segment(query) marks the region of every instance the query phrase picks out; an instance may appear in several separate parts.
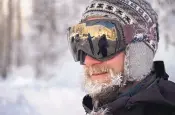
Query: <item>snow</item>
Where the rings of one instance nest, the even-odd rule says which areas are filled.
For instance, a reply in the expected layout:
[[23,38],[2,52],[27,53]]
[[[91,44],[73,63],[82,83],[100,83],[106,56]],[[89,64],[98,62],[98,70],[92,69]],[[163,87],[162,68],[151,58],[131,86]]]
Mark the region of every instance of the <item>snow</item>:
[[[83,94],[80,90],[81,89],[73,88],[51,87],[45,88],[47,87],[42,87],[35,84],[31,85],[31,83],[25,85],[25,87],[20,87],[15,85],[15,84],[8,86],[10,84],[6,83],[8,84],[4,84],[4,88],[2,85],[1,87],[0,104],[0,114],[7,115],[51,115],[56,115],[60,114],[67,115],[71,113],[74,114],[79,113],[79,114],[83,113],[83,109],[81,105],[81,101],[80,101]],[[24,80],[20,79],[19,84]],[[26,82],[26,80],[23,81]]]
[[56,68],[59,70],[57,74],[58,74],[58,77],[53,78],[48,81],[42,80],[39,81],[35,79],[33,71],[31,67],[30,66],[26,66],[17,70],[14,70],[13,74],[10,74],[10,77],[6,80],[5,81],[1,80],[0,83],[0,90],[4,93],[0,93],[0,114],[7,115],[59,115],[67,115],[71,113],[72,114],[80,115],[84,114],[84,110],[82,106],[81,105],[82,99],[85,94],[81,89],[81,80],[80,76],[82,72],[82,68],[70,58],[71,56],[70,52],[68,50],[63,57],[62,55],[62,58],[60,58],[60,62],[64,62],[65,60],[68,62],[64,63],[58,63],[62,65],[63,66]]
[[[10,76],[6,81],[0,80],[0,114],[3,115],[81,115],[85,114],[82,105],[81,106],[82,99],[85,94],[81,88],[81,80],[82,68],[79,64],[74,62],[69,51],[66,50],[59,59],[58,65],[50,69],[56,72],[57,77],[53,77],[52,79],[44,80],[36,80],[34,75],[33,68],[29,65],[17,69],[13,68],[13,72],[8,75]],[[67,26],[76,23],[80,17],[81,13],[83,13],[79,11],[84,11],[85,7],[88,2],[88,0],[85,3],[80,0],[76,0],[77,4],[73,3],[73,0],[64,0],[59,3],[60,9],[65,8],[65,5],[69,7],[70,12],[68,11],[69,15],[66,15],[66,10],[57,14],[63,15],[64,19],[60,18],[59,22],[60,26],[60,37],[65,37],[64,32]],[[174,47],[171,46],[167,49],[165,49],[165,40],[161,39],[159,45],[159,49],[156,55],[155,60],[165,60],[166,69],[170,76],[170,80],[175,81],[175,72],[174,70],[175,66],[175,62],[174,60],[175,56]],[[163,38],[166,33],[167,31],[173,37],[173,27],[170,22],[174,22],[172,18],[170,18],[169,23],[163,24],[162,23],[160,36]],[[153,1],[153,7],[160,11],[160,7]],[[165,14],[161,14],[160,13],[161,17],[167,15],[165,11],[161,10]],[[166,26],[170,27],[166,32],[166,29],[162,29]],[[23,5],[27,4],[26,0]],[[81,6],[82,7],[77,7],[77,5]],[[72,20],[68,19],[72,18]],[[169,16],[172,17],[174,16]],[[26,33],[28,32],[23,32]],[[64,42],[67,40],[63,41]]]

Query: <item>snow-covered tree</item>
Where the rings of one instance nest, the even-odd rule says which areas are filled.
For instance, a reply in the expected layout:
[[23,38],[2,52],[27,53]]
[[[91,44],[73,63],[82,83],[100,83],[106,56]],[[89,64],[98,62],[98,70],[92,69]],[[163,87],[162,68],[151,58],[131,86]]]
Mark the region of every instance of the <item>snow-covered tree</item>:
[[51,68],[53,67],[57,59],[58,54],[58,50],[56,48],[58,39],[57,36],[58,32],[57,28],[56,9],[55,4],[56,4],[55,0],[33,0],[33,14],[31,24],[32,22],[33,33],[32,33],[33,35],[31,39],[32,46],[35,52],[33,60],[34,62],[34,67],[36,71],[36,77],[41,77],[41,76],[45,77],[49,77],[52,76]]

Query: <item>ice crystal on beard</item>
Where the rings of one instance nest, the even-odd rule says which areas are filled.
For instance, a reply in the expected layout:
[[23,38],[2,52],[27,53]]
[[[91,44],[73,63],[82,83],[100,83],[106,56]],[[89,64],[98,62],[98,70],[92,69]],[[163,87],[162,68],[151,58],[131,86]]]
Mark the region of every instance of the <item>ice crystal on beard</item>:
[[106,109],[100,109],[100,110],[96,112],[93,111],[89,114],[92,115],[106,115],[108,112],[109,111],[107,107]]
[[112,78],[112,84],[114,85],[118,85],[120,88],[122,85],[122,77],[123,77],[121,73],[120,73],[118,74],[116,75],[118,76],[111,76]]

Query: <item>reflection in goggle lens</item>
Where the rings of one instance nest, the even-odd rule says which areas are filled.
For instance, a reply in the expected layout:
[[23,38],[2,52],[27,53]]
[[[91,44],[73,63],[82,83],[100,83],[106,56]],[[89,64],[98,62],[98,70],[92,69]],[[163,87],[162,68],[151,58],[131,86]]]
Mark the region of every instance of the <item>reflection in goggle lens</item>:
[[121,26],[117,26],[116,23],[112,22],[113,21],[97,20],[94,20],[90,21],[86,21],[88,22],[78,24],[74,26],[69,29],[68,39],[69,45],[71,49],[75,61],[80,61],[82,65],[83,64],[85,56],[88,55],[98,60],[102,60],[103,61],[108,59],[115,55],[118,52],[124,49],[125,48],[125,44],[123,39],[122,38],[121,29],[122,31]]

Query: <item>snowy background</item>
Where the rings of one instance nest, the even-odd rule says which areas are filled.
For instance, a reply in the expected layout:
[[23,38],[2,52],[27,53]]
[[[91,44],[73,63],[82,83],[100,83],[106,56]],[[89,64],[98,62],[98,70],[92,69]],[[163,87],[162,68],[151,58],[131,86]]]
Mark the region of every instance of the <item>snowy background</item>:
[[[57,5],[58,25],[59,35],[58,33],[59,44],[58,42],[60,54],[58,61],[52,66],[47,71],[54,71],[55,73],[53,78],[48,80],[43,79],[37,80],[35,78],[34,68],[31,67],[30,64],[24,66],[20,68],[14,68],[12,72],[10,72],[7,80],[0,80],[0,114],[3,115],[83,115],[85,114],[81,104],[82,99],[85,94],[81,89],[81,79],[82,69],[79,63],[75,63],[72,58],[67,46],[66,39],[66,31],[67,27],[77,23],[79,20],[86,6],[90,2],[87,0],[57,0],[58,4]],[[169,4],[163,0],[158,2],[155,0],[149,0],[149,1],[158,13],[160,17],[159,21],[160,25],[160,38],[159,49],[155,58],[155,60],[164,60],[166,65],[166,69],[170,76],[170,80],[175,81],[175,61],[172,59],[175,59],[175,48],[172,43],[173,41],[175,26],[175,16],[172,14],[175,14],[174,3]],[[30,0],[23,0],[22,3],[23,12],[25,12],[24,19],[26,21],[24,25],[23,35],[25,35],[26,43],[32,31],[30,25],[30,15],[32,14],[31,9],[31,4]],[[171,43],[168,42],[171,41]]]

